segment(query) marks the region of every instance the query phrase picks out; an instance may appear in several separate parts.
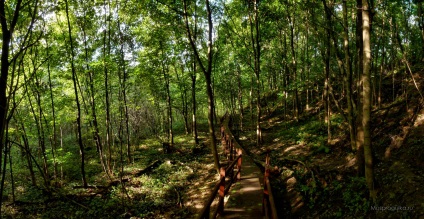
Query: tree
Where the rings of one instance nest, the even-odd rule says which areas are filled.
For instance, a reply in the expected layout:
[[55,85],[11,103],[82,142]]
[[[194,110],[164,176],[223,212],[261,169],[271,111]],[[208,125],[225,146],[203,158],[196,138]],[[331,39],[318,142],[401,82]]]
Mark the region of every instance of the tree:
[[187,2],[188,1],[184,0],[184,17],[187,34],[189,41],[194,53],[194,55],[205,77],[207,94],[208,98],[208,120],[210,144],[213,153],[215,168],[219,174],[220,168],[219,159],[217,150],[216,145],[216,141],[214,123],[214,96],[212,88],[212,71],[213,51],[212,35],[213,27],[212,16],[212,12],[209,0],[206,0],[205,4],[206,4],[207,15],[208,27],[207,52],[206,58],[207,56],[206,68],[200,57],[195,41],[194,41],[192,32],[189,26],[188,15],[188,7]]
[[[22,52],[32,46],[31,37],[29,37],[36,19],[35,15],[37,14],[38,1],[35,1],[28,4],[22,4],[22,0],[18,0],[15,2],[10,2],[0,1],[0,22],[2,34],[2,44],[0,62],[1,62],[0,67],[0,164],[7,159],[7,153],[3,153],[7,144],[5,136],[8,125],[8,122],[13,115],[13,112],[9,112],[9,100],[7,94],[9,71],[11,65],[10,52],[11,41],[14,35],[22,11],[26,8],[28,14],[32,14],[32,16],[23,16],[30,21],[28,27],[30,27],[24,35],[23,41],[21,42],[19,51],[13,56],[12,61],[16,61],[17,57],[22,54]],[[4,178],[2,173],[0,196],[3,195]],[[5,171],[5,170],[0,167],[0,170]]]
[[259,13],[259,2],[255,0],[250,2],[249,3],[249,14],[250,30],[251,42],[254,60],[254,71],[256,78],[256,92],[257,98],[256,105],[257,111],[256,132],[257,138],[256,142],[259,147],[262,142],[262,134],[260,121],[261,117],[261,105],[260,86],[261,88],[260,78],[261,68],[260,70],[261,58],[261,45]]
[[345,57],[344,63],[345,69],[345,75],[344,80],[346,88],[346,97],[348,112],[348,120],[349,132],[352,151],[356,149],[356,131],[354,115],[353,99],[352,92],[352,74],[351,57],[349,45],[350,45],[349,40],[349,34],[348,15],[347,0],[343,0],[343,5],[342,3],[343,11],[343,42]]
[[363,88],[362,95],[363,105],[362,122],[364,137],[363,141],[365,164],[365,173],[366,181],[368,188],[370,192],[370,196],[375,202],[376,196],[374,185],[374,178],[373,165],[371,143],[371,132],[370,128],[371,116],[371,63],[371,15],[370,11],[371,9],[370,5],[367,0],[362,0],[362,15],[363,21],[362,25],[363,47],[364,54],[363,59],[363,76],[362,74]]
[[85,168],[85,155],[84,146],[82,141],[81,120],[81,106],[80,106],[78,90],[77,83],[77,76],[76,69],[74,61],[75,57],[74,50],[72,34],[72,30],[69,15],[69,5],[67,0],[65,0],[66,14],[68,31],[69,43],[70,47],[69,47],[71,62],[72,79],[74,88],[75,96],[75,101],[77,108],[76,116],[77,132],[78,143],[80,151],[81,158],[81,162],[80,166],[81,170],[83,186],[86,187],[88,186],[86,177]]
[[327,6],[326,1],[327,0],[322,0],[324,7],[326,20],[327,24],[325,28],[326,28],[325,53],[323,54],[324,64],[325,77],[324,86],[324,91],[323,96],[325,103],[325,121],[327,124],[327,144],[331,143],[331,116],[330,93],[330,65],[331,43],[330,45],[332,23],[331,20],[331,9]]

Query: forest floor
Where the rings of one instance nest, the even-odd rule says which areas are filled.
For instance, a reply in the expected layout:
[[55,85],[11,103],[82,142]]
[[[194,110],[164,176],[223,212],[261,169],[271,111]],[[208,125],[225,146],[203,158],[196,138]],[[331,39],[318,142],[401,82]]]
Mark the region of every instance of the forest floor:
[[341,116],[335,113],[332,118],[332,136],[331,145],[327,144],[327,128],[319,112],[319,108],[310,109],[297,121],[287,119],[277,107],[262,118],[262,126],[263,142],[259,148],[256,144],[256,125],[248,122],[256,120],[250,118],[250,113],[246,109],[244,121],[244,129],[240,133],[240,142],[255,160],[259,163],[264,162],[268,151],[271,156],[271,166],[275,166],[281,173],[274,176],[272,182],[280,217],[299,218],[333,217],[342,218],[424,218],[424,138],[424,112],[419,95],[410,95],[408,100],[401,99],[393,103],[385,105],[373,111],[372,116],[372,134],[375,183],[378,194],[377,200],[375,204],[369,200],[364,177],[357,177],[355,152],[350,149],[347,125]]
[[[206,138],[206,133],[199,130],[200,145],[195,146],[191,136],[182,134],[175,137],[175,146],[178,150],[168,154],[163,153],[162,146],[158,140],[152,139],[147,139],[133,149],[134,164],[125,164],[122,172],[118,159],[116,160],[115,175],[110,181],[105,175],[97,162],[90,162],[91,158],[95,158],[95,151],[90,151],[91,155],[87,159],[87,170],[90,175],[89,182],[89,188],[82,188],[77,176],[73,181],[68,174],[68,170],[63,172],[65,181],[59,186],[51,187],[51,193],[40,187],[32,187],[16,185],[15,202],[13,203],[9,194],[3,202],[1,218],[136,218],[194,218],[203,207],[204,202],[209,196],[218,179],[213,163],[213,158],[210,152]],[[78,173],[79,164],[71,164],[70,170]]]

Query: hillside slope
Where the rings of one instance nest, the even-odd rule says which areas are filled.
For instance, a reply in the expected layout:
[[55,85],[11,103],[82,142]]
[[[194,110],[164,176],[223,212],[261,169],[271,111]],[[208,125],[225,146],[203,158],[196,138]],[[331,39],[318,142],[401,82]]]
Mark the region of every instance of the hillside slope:
[[[424,112],[422,99],[415,85],[411,79],[400,78],[396,75],[394,87],[391,77],[383,80],[383,86],[392,86],[396,89],[383,89],[382,97],[389,103],[373,108],[372,117],[372,144],[374,155],[375,185],[378,191],[378,202],[373,204],[367,199],[367,191],[364,178],[356,176],[356,163],[355,152],[350,150],[347,124],[340,115],[336,114],[332,116],[332,126],[333,136],[331,145],[327,145],[326,125],[323,120],[319,107],[303,113],[302,117],[297,122],[284,117],[281,104],[262,117],[262,122],[264,142],[259,148],[255,144],[255,125],[249,123],[250,113],[247,108],[245,113],[244,128],[240,135],[240,141],[244,146],[259,163],[263,162],[268,151],[271,156],[271,164],[280,170],[281,174],[277,173],[273,180],[280,216],[309,218],[318,216],[331,217],[355,217],[389,218],[410,217],[415,218],[424,217],[424,152],[423,148],[424,122]],[[422,70],[413,75],[419,90],[422,90],[423,80],[420,75],[424,75]],[[278,106],[278,100],[273,99],[268,101]],[[388,101],[393,94],[397,96],[394,101]]]

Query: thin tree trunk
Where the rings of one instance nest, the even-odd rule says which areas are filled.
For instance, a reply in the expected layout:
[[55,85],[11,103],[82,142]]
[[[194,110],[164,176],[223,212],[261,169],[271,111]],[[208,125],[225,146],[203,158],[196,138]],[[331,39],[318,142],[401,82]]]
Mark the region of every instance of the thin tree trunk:
[[[33,116],[33,117],[37,131],[37,135],[39,148],[38,152],[40,157],[39,157],[43,162],[43,168],[41,172],[42,177],[44,181],[44,183],[47,189],[49,187],[48,178],[46,174],[47,164],[47,160],[45,151],[45,147],[43,145],[43,137],[41,133],[41,128],[42,124],[40,124],[41,122],[41,118],[37,117],[37,113],[34,108],[33,103],[32,104],[30,93],[29,91],[28,93],[28,86],[29,82],[27,79],[25,73],[24,75],[24,79],[25,83],[24,84],[25,89],[24,93],[26,93],[28,98],[29,107]],[[36,93],[39,91],[33,91],[32,93]],[[40,96],[36,96],[35,99],[36,99]]]
[[[251,116],[250,120],[253,121],[254,114],[253,113],[253,88],[254,84],[253,82],[254,80],[252,75],[251,77],[250,89],[249,96],[249,100],[250,114],[250,118]],[[252,129],[254,129],[254,123],[250,123],[252,124]]]
[[84,26],[82,29],[83,33],[84,45],[85,54],[86,70],[88,71],[89,81],[90,100],[91,110],[92,121],[91,123],[93,126],[92,132],[94,141],[96,145],[97,151],[99,155],[99,159],[102,166],[103,171],[109,176],[109,173],[105,164],[103,154],[103,148],[99,131],[97,116],[96,109],[95,93],[94,82],[94,71],[90,69],[89,65],[88,54],[88,49],[86,33]]
[[11,152],[11,143],[9,142],[10,146],[9,144],[9,154],[8,152],[9,157],[9,161],[10,175],[11,179],[12,195],[12,203],[15,203],[15,183],[13,173],[12,159]]
[[[288,13],[289,26],[290,30],[290,41],[291,61],[291,67],[293,78],[294,83],[297,84],[297,67],[296,60],[295,45],[294,38],[295,18],[289,15],[290,12],[286,12]],[[293,114],[296,121],[299,119],[299,97],[297,85],[294,87],[293,102]]]
[[386,68],[386,47],[385,45],[386,41],[384,35],[385,24],[385,20],[383,18],[382,25],[381,36],[383,39],[383,45],[382,52],[380,68],[379,80],[378,85],[378,101],[377,99],[378,104],[378,108],[381,108],[382,100],[382,80],[385,68]]
[[306,46],[305,52],[306,66],[305,64],[306,80],[306,110],[309,110],[309,107],[311,99],[309,97],[309,91],[311,90],[310,83],[310,73],[311,65],[310,67],[309,49],[309,11],[308,9],[308,14],[306,31],[305,48]]
[[131,145],[130,138],[129,121],[129,117],[127,99],[127,92],[126,94],[127,89],[126,85],[127,83],[128,73],[126,67],[125,59],[124,46],[124,38],[121,29],[120,19],[118,15],[118,26],[121,45],[120,50],[120,58],[121,66],[123,74],[122,85],[122,92],[124,104],[125,124],[125,129],[126,131],[125,136],[126,136],[127,156],[128,162],[131,163],[132,161]]
[[424,54],[424,24],[423,7],[422,8],[423,1],[418,1],[420,0],[416,1],[417,7],[418,24],[421,31],[421,43],[422,41],[421,48],[421,59],[423,62]]
[[261,120],[261,109],[260,82],[260,77],[261,71],[260,67],[261,53],[260,36],[259,21],[259,17],[258,12],[259,14],[258,4],[256,0],[254,1],[255,7],[254,5],[255,19],[255,30],[256,36],[255,34],[256,47],[256,51],[255,64],[256,68],[255,71],[256,75],[257,91],[257,146],[260,146],[262,143],[262,130],[260,122]]
[[325,0],[322,0],[324,6],[326,17],[327,24],[326,33],[326,39],[324,59],[325,69],[324,93],[325,109],[325,121],[327,124],[327,144],[330,145],[332,137],[331,134],[331,114],[330,97],[329,93],[330,75],[330,62],[331,48],[330,41],[332,24],[331,19],[331,13],[330,9],[327,5]]
[[184,65],[181,65],[181,77],[179,74],[177,68],[173,68],[175,69],[175,73],[177,77],[179,88],[179,89],[181,93],[181,109],[184,122],[184,124],[185,134],[188,135],[189,133],[188,114],[188,110],[187,91],[186,87],[184,84]]
[[[192,62],[193,71],[191,75],[191,81],[192,105],[192,130],[195,143],[195,146],[199,144],[198,134],[196,116],[197,109],[196,96],[196,88],[197,72],[196,57],[194,53],[193,54],[193,64]],[[195,0],[194,2],[194,24],[193,39],[193,43],[196,44],[197,38],[197,4]]]
[[30,174],[31,180],[33,186],[37,186],[37,183],[34,171],[33,170],[33,166],[31,158],[30,154],[29,156],[30,151],[29,142],[27,136],[25,127],[23,122],[21,121],[18,122],[18,121],[14,115],[14,119],[18,125],[19,124],[20,124],[22,133],[21,137],[24,144],[23,143],[23,148],[21,148],[23,156],[25,157],[27,162],[28,168]]
[[106,5],[106,0],[104,2],[105,21],[105,25],[107,24],[109,25],[107,29],[106,28],[104,32],[103,45],[103,53],[104,69],[104,73],[105,81],[104,79],[105,89],[105,96],[106,118],[106,143],[108,152],[107,155],[107,168],[109,172],[109,174],[112,174],[112,160],[111,137],[111,129],[110,131],[111,124],[110,109],[109,84],[108,61],[108,57],[110,54],[110,33],[108,34],[110,31],[110,19],[108,19],[108,15],[106,9],[107,3]]
[[169,73],[165,72],[167,71],[164,65],[166,64],[162,63],[162,69],[165,82],[166,99],[167,105],[167,111],[168,129],[168,138],[169,144],[173,145],[174,144],[173,129],[173,124],[172,105],[172,101],[170,92],[170,88]]
[[212,32],[213,28],[211,7],[210,6],[209,0],[206,0],[205,5],[206,3],[208,26],[208,39],[207,62],[207,68],[204,66],[199,54],[195,43],[192,37],[191,31],[189,27],[187,11],[187,2],[188,1],[184,0],[184,16],[186,29],[189,41],[194,53],[196,59],[205,76],[206,86],[208,98],[208,115],[209,135],[211,147],[213,153],[215,168],[218,174],[219,173],[220,167],[219,159],[216,144],[216,140],[214,128],[214,98],[213,94],[211,76],[212,78],[212,60],[213,56],[212,49]]
[[347,0],[343,0],[343,24],[344,28],[343,35],[344,41],[345,63],[344,61],[345,67],[345,82],[348,113],[348,120],[350,140],[351,144],[351,148],[353,151],[356,150],[356,129],[355,124],[353,104],[352,89],[352,70],[349,46],[349,28],[348,24],[347,5]]
[[357,75],[358,81],[357,85],[358,93],[357,109],[356,123],[357,121],[357,132],[356,147],[357,151],[356,156],[358,168],[358,176],[364,176],[365,172],[364,144],[363,139],[364,139],[364,135],[362,121],[362,116],[363,112],[362,107],[363,103],[362,96],[362,88],[363,80],[362,82],[363,62],[363,46],[362,23],[362,0],[357,0],[357,21],[356,19],[357,26],[356,30],[357,64]]
[[4,187],[6,176],[7,169],[6,168],[8,155],[10,152],[10,146],[8,142],[8,124],[6,124],[5,142],[4,149],[4,155],[3,164],[0,164],[1,165],[3,165],[2,168],[3,171],[1,173],[2,176],[1,177],[0,190],[3,191],[4,191]]
[[194,60],[193,63],[193,72],[191,76],[191,80],[192,84],[191,86],[192,102],[192,129],[193,135],[195,142],[196,145],[199,144],[198,133],[197,128],[196,113],[197,109],[196,96],[196,64]]
[[[2,33],[1,35],[2,39],[2,43],[0,63],[0,164],[2,163],[3,156],[7,156],[3,152],[5,148],[5,133],[7,122],[8,104],[6,92],[7,90],[7,84],[10,64],[9,60],[10,44],[13,34],[13,31],[16,25],[21,7],[22,0],[17,0],[15,9],[13,15],[12,21],[10,23],[6,18],[5,1],[0,1],[0,21]],[[0,190],[0,197],[3,197],[3,187]],[[1,209],[2,200],[0,200],[0,207]],[[6,170],[2,170],[0,165],[0,172]],[[2,181],[4,181],[4,177],[2,177]]]
[[[35,92],[37,96],[36,97],[37,104],[38,108],[38,118],[39,138],[39,143],[41,151],[43,162],[43,167],[44,179],[46,180],[46,184],[47,188],[48,188],[50,184],[49,180],[50,178],[48,168],[48,164],[46,152],[45,140],[45,136],[43,124],[42,120],[43,114],[41,103],[41,99],[39,83],[38,78],[35,74],[36,83],[37,85],[36,89],[37,91]],[[34,75],[35,73],[35,68],[34,70]]]
[[77,107],[77,118],[76,118],[78,137],[78,142],[80,150],[81,160],[81,170],[83,186],[86,188],[87,187],[87,183],[85,171],[85,155],[84,146],[82,141],[81,122],[81,109],[79,99],[77,83],[77,78],[76,71],[74,63],[74,49],[72,35],[72,31],[69,16],[69,9],[68,2],[69,1],[65,0],[66,12],[67,21],[68,27],[69,40],[71,57],[71,63],[72,77],[74,88],[75,96],[75,100]]
[[[53,135],[51,139],[51,147],[53,160],[54,174],[54,178],[56,181],[57,177],[58,170],[57,168],[56,149],[57,138],[56,131],[57,133],[56,126],[56,120],[55,107],[53,95],[53,89],[51,77],[50,65],[50,61],[48,61],[47,64],[48,79],[50,95],[51,107],[52,111],[52,115],[53,131],[52,129]],[[49,49],[50,51],[49,45],[47,40],[47,57],[49,57]]]
[[[260,86],[260,50],[260,35],[259,28],[258,5],[256,0],[252,2],[253,6],[252,11],[249,12],[250,29],[251,41],[253,49],[254,63],[254,71],[256,78],[256,99],[257,97],[256,106],[257,110],[256,131],[256,143],[258,148],[262,142],[262,134],[260,121],[261,115],[261,109]],[[252,7],[250,4],[249,7]]]
[[244,117],[243,110],[242,92],[241,77],[241,70],[239,69],[237,69],[237,73],[238,91],[238,95],[239,111],[239,120],[240,131],[244,130],[243,129],[243,115]]

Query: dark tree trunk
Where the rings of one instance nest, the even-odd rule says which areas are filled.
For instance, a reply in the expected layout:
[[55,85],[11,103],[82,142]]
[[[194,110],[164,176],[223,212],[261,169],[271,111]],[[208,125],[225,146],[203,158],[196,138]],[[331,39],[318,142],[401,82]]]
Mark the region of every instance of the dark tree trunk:
[[[54,178],[56,181],[58,171],[57,167],[56,150],[57,136],[56,131],[57,133],[56,126],[56,120],[55,107],[53,95],[53,88],[52,84],[50,66],[50,62],[48,61],[47,65],[48,79],[50,95],[51,107],[52,111],[52,115],[53,131],[52,129],[53,135],[51,139],[51,146],[53,161],[54,173]],[[47,55],[49,58],[49,46],[47,43]]]
[[69,39],[70,47],[71,63],[72,77],[74,88],[75,96],[75,100],[77,107],[77,116],[76,120],[78,136],[78,144],[80,149],[81,161],[81,170],[83,186],[86,188],[87,187],[87,183],[85,171],[85,155],[84,146],[82,141],[81,120],[81,109],[79,99],[77,83],[77,78],[76,71],[74,63],[74,49],[72,35],[72,31],[69,16],[69,9],[68,2],[69,1],[65,0],[66,9],[66,13],[68,28]]
[[325,72],[324,91],[325,111],[325,121],[327,124],[327,136],[328,134],[327,142],[328,146],[331,142],[331,115],[330,96],[329,92],[330,82],[330,59],[331,47],[330,43],[331,31],[332,24],[331,19],[331,13],[330,9],[327,5],[325,0],[322,0],[324,7],[326,17],[327,27],[326,31],[325,50],[325,54],[323,54],[324,58]]
[[108,16],[109,16],[106,12],[106,7],[109,2],[104,1],[105,17],[105,25],[108,25],[108,28],[104,31],[103,44],[103,53],[104,69],[104,73],[105,81],[104,79],[105,91],[105,97],[106,119],[106,144],[108,152],[107,155],[107,165],[106,165],[110,175],[111,173],[112,175],[112,162],[111,133],[111,127],[110,104],[110,97],[109,84],[108,61],[110,53],[110,17],[108,20]]
[[203,72],[205,77],[206,85],[208,100],[208,115],[209,135],[211,148],[213,153],[215,168],[218,174],[220,170],[220,166],[218,154],[216,144],[216,140],[214,128],[214,97],[212,87],[212,60],[213,56],[212,47],[212,32],[213,28],[212,17],[212,13],[209,0],[206,0],[205,5],[206,3],[208,26],[208,39],[207,62],[207,68],[204,66],[199,54],[194,40],[193,39],[191,31],[189,27],[187,11],[187,2],[188,1],[184,0],[184,16],[186,29],[189,41],[194,53],[194,55],[199,65]]
[[89,80],[90,104],[92,120],[91,125],[92,123],[93,129],[92,130],[93,138],[95,142],[98,154],[99,154],[99,159],[102,166],[104,172],[108,175],[109,173],[107,170],[104,160],[103,153],[103,148],[99,131],[97,116],[96,109],[95,93],[94,82],[94,71],[90,69],[89,65],[88,54],[88,50],[87,39],[85,29],[86,28],[82,27],[84,43],[86,69],[88,72]]
[[123,75],[122,82],[122,92],[124,104],[125,124],[125,128],[126,134],[125,132],[127,151],[127,159],[129,163],[131,163],[133,159],[132,160],[131,145],[130,136],[129,121],[129,117],[127,99],[127,82],[128,74],[126,66],[125,58],[124,45],[124,38],[123,34],[121,30],[120,18],[118,16],[118,23],[120,40],[121,44],[120,49],[120,66],[122,70]]
[[352,71],[350,54],[349,45],[349,29],[348,25],[347,6],[347,0],[343,0],[343,23],[344,28],[343,35],[344,41],[345,63],[345,82],[348,112],[348,121],[350,137],[351,147],[352,150],[356,150],[356,131],[354,113],[353,103],[352,90]]

